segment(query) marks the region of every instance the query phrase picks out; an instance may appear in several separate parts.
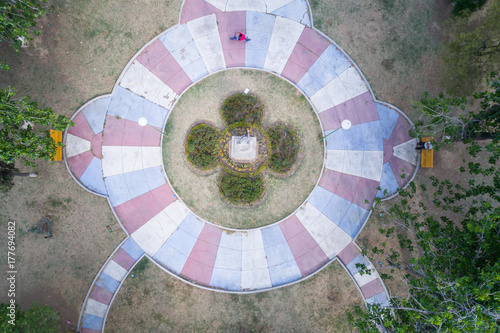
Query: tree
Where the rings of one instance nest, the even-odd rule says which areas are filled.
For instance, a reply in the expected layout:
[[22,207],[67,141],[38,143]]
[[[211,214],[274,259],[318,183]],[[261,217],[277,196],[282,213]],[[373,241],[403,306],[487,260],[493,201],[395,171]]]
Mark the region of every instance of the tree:
[[494,0],[489,3],[483,16],[478,15],[472,16],[458,17],[447,22],[444,31],[444,48],[442,57],[443,69],[443,74],[441,80],[442,87],[446,87],[448,93],[457,96],[471,94],[481,82],[483,78],[491,72],[500,70],[500,26],[498,23],[500,20],[500,0]]
[[482,7],[486,2],[486,0],[449,0],[453,5],[452,14],[456,16],[466,16]]
[[0,192],[7,193],[14,185],[13,178],[14,176],[27,177],[38,177],[38,173],[19,173],[19,169],[15,168],[14,164],[8,164],[0,160]]
[[[414,103],[414,108],[418,110],[421,116],[418,120],[414,122],[414,129],[410,134],[415,137],[419,137],[430,134],[434,136],[434,140],[437,148],[443,144],[449,144],[458,141],[462,141],[467,143],[479,140],[493,140],[490,145],[493,152],[500,139],[500,78],[495,79],[493,73],[492,80],[487,81],[490,90],[472,95],[478,103],[476,109],[468,109],[467,99],[463,97],[459,98],[447,96],[441,92],[438,98],[433,98],[426,92],[423,98],[418,102]],[[477,149],[477,147],[473,144],[470,149]]]
[[49,108],[40,109],[36,102],[31,101],[29,96],[20,98],[16,98],[14,89],[10,87],[4,89],[0,89],[0,159],[9,164],[14,163],[16,159],[20,158],[25,165],[32,166],[36,166],[34,159],[50,160],[55,154],[57,146],[62,146],[61,143],[56,144],[50,135],[49,128],[62,131],[73,124],[70,119],[62,115],[57,115]]
[[[396,237],[401,249],[389,248],[385,242],[379,247],[372,248],[369,255],[376,261],[384,261],[387,271],[380,275],[384,279],[394,279],[394,273],[401,273],[407,288],[408,297],[392,297],[389,306],[369,305],[367,310],[358,307],[348,314],[349,322],[363,332],[498,332],[500,324],[500,171],[497,166],[500,147],[495,141],[479,144],[474,141],[461,139],[469,145],[469,154],[480,157],[479,162],[470,162],[465,166],[460,167],[459,172],[469,172],[467,185],[454,183],[448,180],[442,180],[432,177],[429,188],[424,184],[418,186],[413,182],[404,190],[400,191],[400,201],[392,206],[377,200],[376,212],[388,216],[391,224],[378,230],[387,237]],[[481,111],[466,116],[474,119],[479,117],[480,121],[468,126],[465,138],[473,138],[485,128],[498,134],[498,119],[490,115],[498,111],[499,94],[498,79],[492,85],[497,90],[476,95],[481,99]],[[419,198],[432,189],[432,203],[428,204]],[[458,124],[444,126],[444,133],[454,126],[463,129],[463,123]],[[363,273],[369,270],[360,265],[359,269]],[[421,123],[429,126],[433,123]],[[458,135],[452,138],[464,138]]]
[[[38,35],[39,31],[33,28],[36,24],[37,18],[45,13],[45,6],[46,0],[12,0],[8,1],[0,1],[0,39],[6,42],[18,53],[28,40],[31,40],[31,34]],[[0,63],[0,68],[9,69],[8,65],[4,63]]]
[[[27,311],[23,311],[16,305],[6,304],[0,303],[0,315],[2,319],[0,322],[0,331],[6,333],[54,333],[58,332],[58,326],[59,316],[57,312],[48,305],[42,305],[38,302],[34,302]],[[8,322],[14,319],[13,323],[16,325]],[[13,309],[9,307],[15,307]]]

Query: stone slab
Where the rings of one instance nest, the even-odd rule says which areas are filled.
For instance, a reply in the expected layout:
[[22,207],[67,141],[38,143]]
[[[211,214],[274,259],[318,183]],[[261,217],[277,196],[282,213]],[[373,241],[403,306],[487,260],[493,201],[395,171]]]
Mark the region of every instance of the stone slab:
[[86,306],[85,311],[86,314],[88,314],[103,318],[105,317],[108,307],[106,305],[88,298]]
[[85,187],[90,190],[96,193],[103,195],[107,195],[107,190],[104,183],[102,172],[102,161],[94,156],[85,171],[81,176],[80,180]]
[[130,255],[133,259],[137,261],[144,253],[144,252],[130,236],[124,243],[121,248],[122,249]]
[[[121,283],[109,275],[103,272],[96,283],[96,285],[109,291],[114,294],[118,288],[120,284]],[[90,313],[93,314],[95,313]]]
[[71,120],[74,122],[74,126],[68,128],[67,133],[86,140],[91,141],[95,134],[84,115],[81,111]]
[[92,161],[94,157],[92,153],[89,151],[84,152],[84,153],[70,157],[67,160],[70,168],[73,174],[76,178],[80,179],[83,174]]
[[87,106],[81,111],[95,134],[97,134],[103,131],[105,118],[111,99],[110,95],[109,97],[100,98],[94,101]]

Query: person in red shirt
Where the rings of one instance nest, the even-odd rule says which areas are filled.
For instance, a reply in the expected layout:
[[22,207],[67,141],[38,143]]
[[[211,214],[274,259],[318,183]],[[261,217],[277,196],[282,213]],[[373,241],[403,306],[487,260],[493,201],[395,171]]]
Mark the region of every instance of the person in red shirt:
[[238,32],[239,36],[238,37],[238,41],[244,41],[246,38],[246,36],[240,32]]

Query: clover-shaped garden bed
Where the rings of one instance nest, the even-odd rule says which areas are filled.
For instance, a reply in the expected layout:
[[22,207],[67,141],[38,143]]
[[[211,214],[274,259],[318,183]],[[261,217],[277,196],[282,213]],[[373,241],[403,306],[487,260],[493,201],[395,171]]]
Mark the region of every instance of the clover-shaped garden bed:
[[[186,155],[189,162],[199,170],[208,171],[220,165],[222,170],[218,179],[218,189],[221,196],[231,204],[240,205],[255,205],[265,194],[265,182],[262,176],[262,172],[270,172],[285,177],[289,174],[297,160],[300,147],[300,141],[296,132],[292,126],[282,123],[278,123],[266,128],[262,128],[262,120],[264,112],[264,106],[257,96],[246,94],[236,94],[227,98],[221,106],[221,116],[226,126],[223,132],[207,123],[198,124],[191,129],[186,142]],[[235,149],[250,149],[250,158],[240,159],[233,155]],[[251,139],[255,143],[249,148]]]

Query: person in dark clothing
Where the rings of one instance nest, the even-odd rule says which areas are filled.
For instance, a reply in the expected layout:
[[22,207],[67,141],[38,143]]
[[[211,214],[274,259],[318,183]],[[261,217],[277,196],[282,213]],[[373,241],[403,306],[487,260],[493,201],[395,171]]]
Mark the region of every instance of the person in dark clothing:
[[414,149],[418,150],[422,150],[423,149],[428,150],[433,148],[432,144],[429,142],[423,142],[421,141],[417,143],[417,147]]

